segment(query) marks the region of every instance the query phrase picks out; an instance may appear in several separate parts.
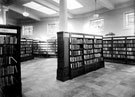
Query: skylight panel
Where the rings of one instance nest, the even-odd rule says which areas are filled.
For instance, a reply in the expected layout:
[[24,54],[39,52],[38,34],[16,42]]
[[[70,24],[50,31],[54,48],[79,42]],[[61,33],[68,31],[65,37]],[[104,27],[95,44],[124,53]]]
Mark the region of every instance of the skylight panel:
[[32,1],[30,2],[22,5],[24,6],[35,10],[46,14],[50,14],[49,15],[57,13],[56,11],[48,8],[38,3]]
[[[67,0],[67,7],[70,11],[71,10],[83,7],[78,1],[74,0]],[[61,2],[59,1],[61,0],[52,0],[55,1],[57,3]]]

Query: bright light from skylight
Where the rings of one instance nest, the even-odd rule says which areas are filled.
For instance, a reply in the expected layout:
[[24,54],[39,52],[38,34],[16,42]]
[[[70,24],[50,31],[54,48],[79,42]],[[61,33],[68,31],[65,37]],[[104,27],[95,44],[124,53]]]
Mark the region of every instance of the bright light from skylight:
[[[74,0],[67,0],[67,7],[70,11],[71,10],[83,7],[78,1]],[[57,3],[61,2],[59,1],[61,0],[52,0],[55,1]]]
[[49,14],[55,14],[57,12],[44,6],[32,1],[33,2],[31,2],[24,4],[23,5],[23,6],[33,9],[37,11],[39,11],[43,13],[51,15]]

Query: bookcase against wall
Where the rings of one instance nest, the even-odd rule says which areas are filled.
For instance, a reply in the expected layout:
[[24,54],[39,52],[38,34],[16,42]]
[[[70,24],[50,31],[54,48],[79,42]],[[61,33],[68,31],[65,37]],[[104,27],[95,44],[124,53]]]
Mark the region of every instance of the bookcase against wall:
[[22,28],[15,26],[10,26],[4,25],[0,25],[0,96],[3,97],[22,97],[21,90],[22,92],[21,86],[22,88],[21,79],[21,75],[20,58],[20,29]]
[[34,58],[33,51],[33,40],[31,39],[22,38],[21,41],[21,61],[25,61],[30,60]]
[[51,40],[43,41],[34,40],[33,43],[33,50],[34,56],[40,57],[38,56],[42,57],[46,57],[55,56],[57,55],[57,43],[56,39],[54,40],[55,39]]
[[134,46],[135,42],[135,37],[133,36],[121,36],[117,37],[108,37],[104,38],[103,43],[103,49],[104,57],[106,61],[116,62],[125,63],[130,64],[128,63],[132,64],[135,64],[135,56],[134,58],[135,54],[134,52],[135,50],[134,51],[135,44]]
[[58,62],[57,75],[57,79],[61,81],[65,81],[76,77],[83,74],[87,73],[91,71],[96,70],[100,68],[104,67],[103,51],[102,47],[103,43],[102,38],[103,38],[102,36],[98,36],[86,34],[74,33],[63,32],[59,32],[58,35]]
[[47,42],[47,48],[46,48],[48,56],[57,56],[57,43],[56,39],[48,39]]

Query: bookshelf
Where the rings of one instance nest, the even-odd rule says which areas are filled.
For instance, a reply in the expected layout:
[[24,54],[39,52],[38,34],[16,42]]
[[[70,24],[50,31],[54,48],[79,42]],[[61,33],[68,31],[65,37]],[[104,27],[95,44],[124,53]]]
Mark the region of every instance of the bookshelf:
[[33,43],[33,50],[34,56],[39,56],[37,57],[41,56],[39,57],[45,57],[56,56],[57,54],[57,43],[56,39],[54,40],[55,39],[51,40],[43,41],[34,40]]
[[17,26],[10,26],[4,25],[0,25],[0,95],[3,97],[22,97],[21,90],[22,92],[21,87],[22,87],[21,80],[21,75],[20,58],[20,30],[21,28]]
[[102,47],[103,43],[102,38],[104,37],[100,36],[86,34],[74,33],[63,32],[59,32],[58,35],[58,62],[57,75],[57,79],[61,81],[64,81],[75,78],[76,77],[92,71],[104,67],[103,51]]
[[129,64],[129,63],[134,64],[135,64],[134,58],[135,59],[134,55],[135,55],[134,53],[135,49],[134,51],[135,44],[134,46],[135,42],[135,37],[133,36],[120,36],[118,37],[105,37],[103,40],[103,53],[105,54],[103,54],[106,61],[117,62]]
[[21,38],[21,61],[25,61],[30,60],[34,58],[33,53],[33,40],[31,39]]

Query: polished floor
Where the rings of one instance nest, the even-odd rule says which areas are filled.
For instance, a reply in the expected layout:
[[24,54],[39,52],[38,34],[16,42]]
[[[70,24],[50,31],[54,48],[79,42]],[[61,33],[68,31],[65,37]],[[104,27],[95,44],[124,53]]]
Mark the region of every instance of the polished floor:
[[106,64],[105,68],[102,68],[93,72],[91,72],[87,74],[65,82],[61,82],[57,80],[56,79],[57,59],[55,58],[49,58],[47,59],[44,58],[40,59],[35,59],[30,61],[22,62],[21,66],[22,70],[22,87],[23,97],[135,97],[135,66],[131,66],[127,65],[112,63],[106,63]]

